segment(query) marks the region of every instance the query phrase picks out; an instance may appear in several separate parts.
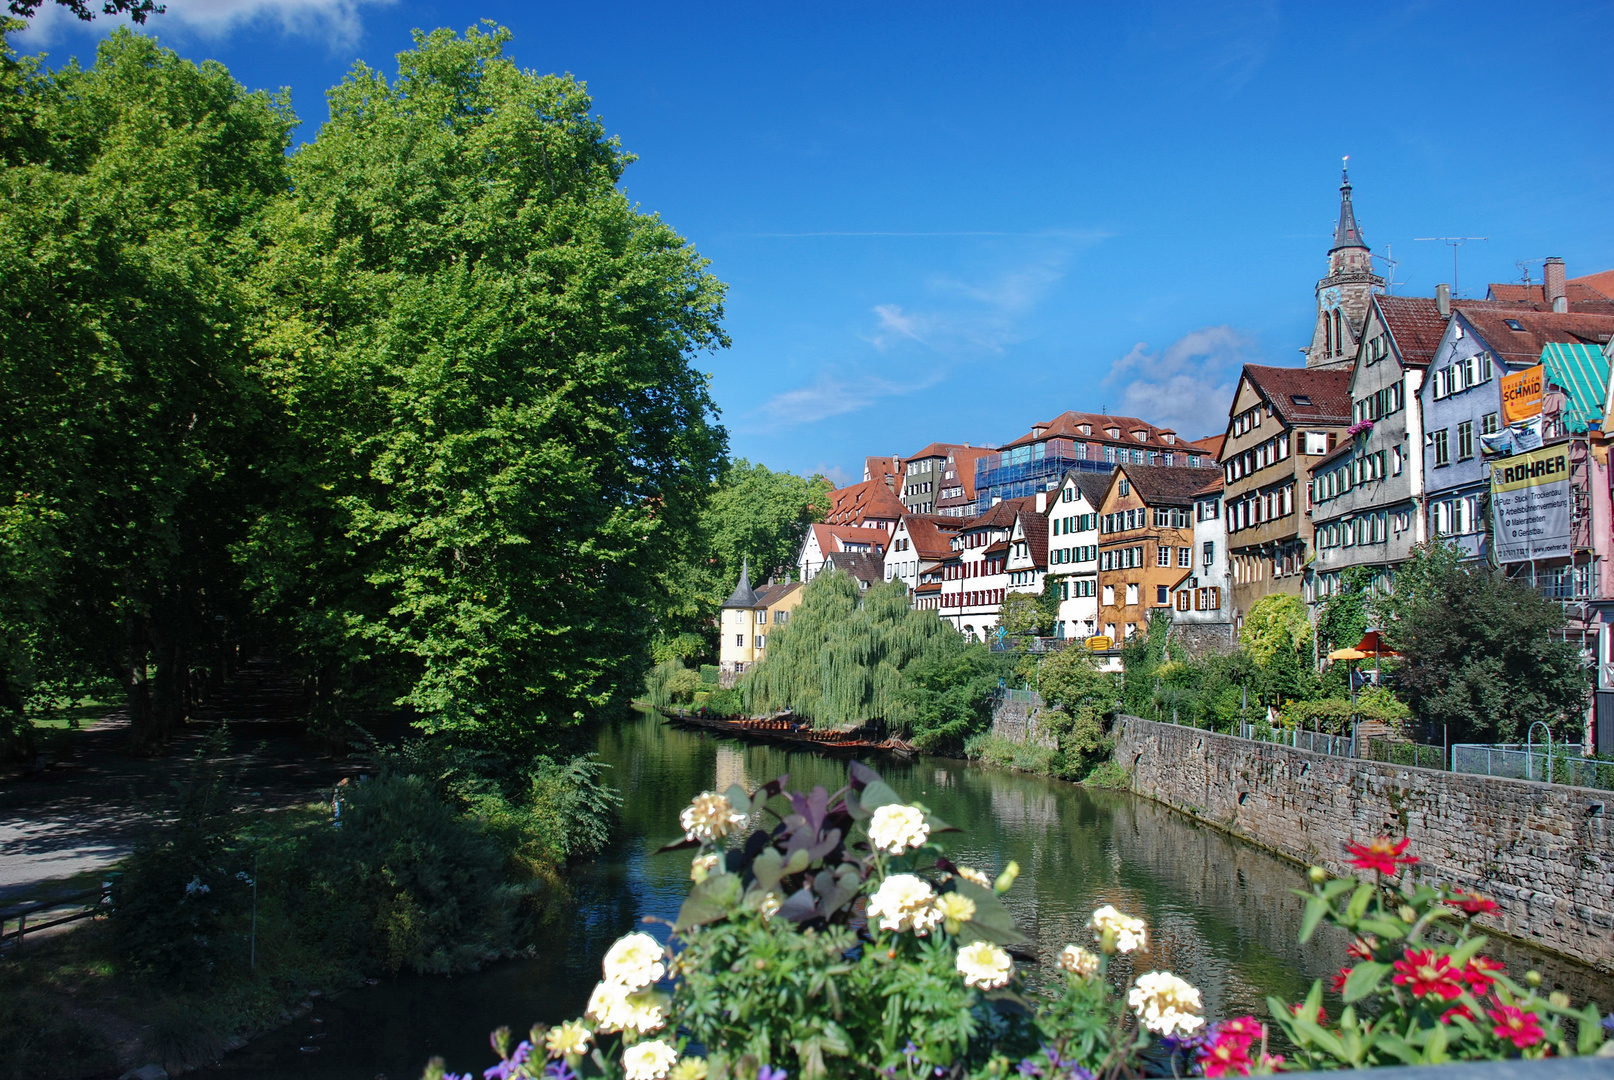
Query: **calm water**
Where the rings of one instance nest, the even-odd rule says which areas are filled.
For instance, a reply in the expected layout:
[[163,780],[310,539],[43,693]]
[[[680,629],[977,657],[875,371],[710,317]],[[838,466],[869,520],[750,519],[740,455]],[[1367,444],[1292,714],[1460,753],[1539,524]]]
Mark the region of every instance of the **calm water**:
[[[1305,885],[1301,869],[1147,801],[1025,775],[971,768],[950,759],[871,762],[898,791],[964,831],[942,837],[958,861],[995,870],[1014,858],[1024,870],[1008,902],[1045,961],[1068,941],[1083,941],[1082,927],[1093,908],[1106,902],[1148,919],[1152,949],[1147,966],[1171,969],[1201,987],[1211,1016],[1263,1011],[1267,993],[1299,999],[1313,978],[1329,976],[1344,960],[1344,941],[1322,936],[1304,951],[1295,942],[1303,903],[1288,890]],[[610,851],[575,872],[575,906],[536,936],[537,958],[509,962],[461,979],[402,979],[319,1003],[312,1015],[239,1051],[203,1076],[240,1080],[279,1077],[313,1080],[415,1080],[429,1056],[443,1055],[451,1068],[478,1073],[492,1061],[486,1034],[502,1023],[521,1033],[536,1020],[551,1022],[578,1015],[596,979],[603,950],[647,915],[673,919],[688,885],[688,856],[649,854],[677,834],[676,814],[696,792],[737,783],[750,788],[787,772],[794,788],[842,786],[845,763],[678,730],[645,715],[602,732],[599,747],[625,797],[620,838]],[[1614,984],[1595,972],[1521,947],[1493,949],[1518,973],[1533,965],[1577,998],[1614,1006]]]

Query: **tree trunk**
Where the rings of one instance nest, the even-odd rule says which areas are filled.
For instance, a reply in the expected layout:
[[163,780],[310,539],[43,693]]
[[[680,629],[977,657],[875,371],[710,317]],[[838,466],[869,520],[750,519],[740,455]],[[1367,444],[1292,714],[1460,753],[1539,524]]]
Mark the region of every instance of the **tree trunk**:
[[143,615],[127,614],[124,618],[127,648],[124,661],[118,665],[119,679],[125,690],[130,718],[131,741],[135,749],[144,749],[153,742],[151,701],[147,675],[147,663],[150,644],[147,621]]

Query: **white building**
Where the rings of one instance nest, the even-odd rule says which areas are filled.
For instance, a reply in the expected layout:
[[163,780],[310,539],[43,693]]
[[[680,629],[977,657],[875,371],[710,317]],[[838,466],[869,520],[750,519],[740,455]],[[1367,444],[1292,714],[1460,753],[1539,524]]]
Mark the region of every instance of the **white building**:
[[950,542],[953,555],[943,564],[939,606],[940,616],[965,635],[984,641],[997,625],[1002,601],[1008,590],[1010,542],[1020,510],[1034,508],[1033,497],[1002,501],[975,518],[965,520]]
[[1210,649],[1221,651],[1230,650],[1236,643],[1228,584],[1227,529],[1221,512],[1222,478],[1217,476],[1211,483],[1193,495],[1193,565],[1172,589],[1172,617],[1181,637],[1196,651]]
[[926,515],[910,514],[902,517],[897,524],[884,557],[884,581],[900,580],[908,587],[911,600],[922,579],[948,559],[952,553],[950,541],[962,523],[956,519]]
[[1067,473],[1046,508],[1048,557],[1047,574],[1058,586],[1060,602],[1053,633],[1058,638],[1086,638],[1097,634],[1099,507],[1109,482],[1109,475],[1072,471]]

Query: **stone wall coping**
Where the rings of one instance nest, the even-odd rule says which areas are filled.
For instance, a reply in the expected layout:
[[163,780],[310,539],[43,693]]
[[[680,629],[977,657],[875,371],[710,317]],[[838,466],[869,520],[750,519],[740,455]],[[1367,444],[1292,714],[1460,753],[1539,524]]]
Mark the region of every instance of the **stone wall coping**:
[[[1520,1059],[1484,1062],[1455,1062],[1438,1065],[1382,1067],[1358,1075],[1369,1076],[1377,1080],[1614,1080],[1614,1058],[1582,1057],[1539,1060],[1524,1060]],[[1323,1076],[1338,1078],[1347,1073],[1325,1072],[1283,1073],[1285,1077]]]

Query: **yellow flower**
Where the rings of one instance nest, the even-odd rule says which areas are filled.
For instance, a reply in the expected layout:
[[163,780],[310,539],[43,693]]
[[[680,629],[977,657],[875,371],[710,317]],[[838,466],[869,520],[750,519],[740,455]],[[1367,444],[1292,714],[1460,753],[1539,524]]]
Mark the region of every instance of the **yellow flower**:
[[707,1080],[710,1070],[706,1060],[699,1057],[684,1057],[671,1069],[670,1080]]
[[958,876],[983,888],[992,888],[992,880],[988,875],[978,870],[964,866],[957,866],[956,870]]
[[667,1075],[677,1057],[676,1051],[664,1041],[659,1039],[640,1042],[623,1050],[622,1060],[627,1080],[660,1080]]
[[868,828],[870,841],[879,850],[892,854],[899,854],[922,845],[928,838],[930,829],[922,811],[915,807],[898,804],[886,804],[875,809]]
[[1001,987],[1007,983],[1012,969],[1012,960],[1002,948],[985,941],[976,941],[961,947],[956,955],[956,968],[963,977],[966,985],[986,989]]
[[1073,944],[1065,946],[1059,955],[1060,966],[1066,971],[1084,978],[1090,978],[1099,972],[1100,956]]
[[1107,953],[1119,952],[1128,953],[1139,948],[1147,948],[1146,925],[1143,920],[1124,915],[1111,905],[1106,905],[1094,911],[1087,926],[1093,930],[1102,950]]
[[1204,1023],[1200,990],[1170,972],[1152,971],[1139,976],[1128,995],[1128,1002],[1145,1028],[1163,1035],[1177,1033],[1190,1034]]
[[633,1031],[647,1034],[664,1026],[665,1018],[657,995],[637,992],[618,983],[602,982],[593,990],[584,1015],[594,1022],[599,1032]]
[[706,853],[695,857],[691,862],[690,879],[697,884],[705,881],[714,871],[718,870],[721,862],[720,856],[715,853]]
[[692,800],[691,804],[680,813],[680,821],[687,839],[705,842],[716,842],[745,822],[745,817],[736,812],[726,796],[712,792],[703,792]]
[[934,903],[937,910],[941,913],[946,931],[951,934],[959,934],[963,923],[971,920],[977,912],[976,902],[956,892],[947,892],[937,897]]
[[545,1045],[551,1057],[562,1057],[579,1056],[585,1053],[593,1033],[579,1020],[569,1020],[551,1029],[545,1037]]
[[912,929],[918,936],[924,936],[941,921],[942,915],[934,906],[935,895],[929,884],[917,876],[909,874],[896,874],[886,878],[869,902],[868,915],[872,918],[877,918],[882,929],[899,932]]
[[633,989],[639,989],[653,984],[661,979],[665,973],[663,946],[648,934],[638,932],[621,937],[611,946],[603,960],[603,970],[606,980]]

